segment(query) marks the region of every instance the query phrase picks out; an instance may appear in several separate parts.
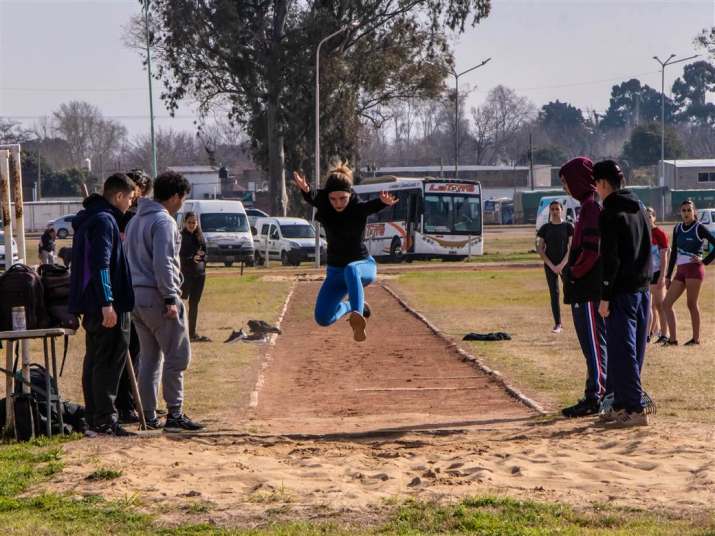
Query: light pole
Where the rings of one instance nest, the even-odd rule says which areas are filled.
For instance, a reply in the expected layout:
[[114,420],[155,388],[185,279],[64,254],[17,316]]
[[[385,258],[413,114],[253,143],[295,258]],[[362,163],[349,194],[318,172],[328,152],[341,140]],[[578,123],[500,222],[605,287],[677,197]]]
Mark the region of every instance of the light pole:
[[150,118],[150,133],[151,141],[152,163],[152,174],[155,180],[157,176],[157,160],[154,123],[153,96],[151,63],[150,40],[149,15],[149,6],[150,0],[143,0],[145,24],[146,52],[146,56],[148,76],[149,102]]
[[[350,28],[359,25],[355,21],[353,24],[345,25],[320,41],[316,50],[315,95],[315,159],[313,183],[313,188],[317,191],[319,186],[320,166],[320,120],[319,115],[320,93],[319,60],[321,46],[327,41]],[[315,220],[316,210],[314,207],[312,217],[315,230],[315,267],[320,268],[320,224]]]
[[491,57],[478,64],[458,74],[453,67],[451,73],[455,79],[455,161],[454,166],[455,174],[455,178],[458,178],[459,145],[459,78],[464,75],[478,68],[483,66],[491,60]]
[[690,60],[699,56],[696,55],[677,60],[673,60],[676,56],[675,54],[671,54],[666,61],[662,61],[656,56],[652,57],[661,65],[661,158],[659,184],[661,186],[665,186],[664,167],[664,136],[665,114],[664,74],[665,72],[665,67],[674,64]]

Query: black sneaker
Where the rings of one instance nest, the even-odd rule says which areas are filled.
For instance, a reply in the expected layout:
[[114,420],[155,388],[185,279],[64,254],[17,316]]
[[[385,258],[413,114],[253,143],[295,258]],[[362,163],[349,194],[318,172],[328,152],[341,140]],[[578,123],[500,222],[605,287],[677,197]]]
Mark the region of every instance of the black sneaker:
[[662,335],[655,341],[655,344],[662,344],[669,341],[669,337]]
[[189,417],[184,414],[177,416],[168,416],[164,427],[164,431],[168,432],[197,431],[206,428],[203,424],[193,421]]
[[92,430],[97,434],[100,435],[120,437],[127,437],[136,436],[137,434],[128,430],[127,430],[117,423],[112,424],[107,424],[96,427]]
[[363,317],[367,319],[368,318],[370,318],[371,314],[371,309],[367,301],[364,302],[363,311]]
[[666,339],[662,344],[662,346],[676,346],[678,345],[678,341],[676,340]]
[[572,418],[582,417],[590,415],[598,414],[600,410],[600,403],[595,400],[580,399],[575,405],[562,409],[562,413],[565,417]]
[[124,410],[119,412],[119,424],[134,424],[140,422],[139,416],[135,410]]
[[683,346],[687,346],[700,345],[700,342],[693,339],[692,339],[683,344],[685,345]]
[[246,338],[247,336],[243,329],[241,329],[237,331],[233,330],[231,334],[229,336],[224,342],[225,343],[233,343]]
[[158,430],[163,428],[163,425],[161,421],[158,417],[156,417],[152,419],[145,419],[146,427],[147,430]]

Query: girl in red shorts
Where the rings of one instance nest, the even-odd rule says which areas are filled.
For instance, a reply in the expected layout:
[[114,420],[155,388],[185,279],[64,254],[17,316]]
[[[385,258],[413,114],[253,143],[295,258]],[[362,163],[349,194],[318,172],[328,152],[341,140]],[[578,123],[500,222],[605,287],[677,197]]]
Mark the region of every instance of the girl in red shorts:
[[[663,307],[668,324],[670,337],[663,345],[677,345],[677,321],[673,308],[674,304],[685,291],[687,295],[687,304],[691,317],[693,336],[685,345],[700,345],[700,313],[698,303],[699,295],[705,273],[704,266],[710,263],[715,257],[715,248],[703,259],[703,252],[706,241],[715,246],[715,236],[703,225],[697,221],[696,209],[692,200],[688,199],[681,204],[681,216],[683,221],[675,226],[672,239],[673,249],[668,268],[668,273],[666,279],[667,294],[663,303]],[[675,276],[671,281],[673,269],[677,265]]]

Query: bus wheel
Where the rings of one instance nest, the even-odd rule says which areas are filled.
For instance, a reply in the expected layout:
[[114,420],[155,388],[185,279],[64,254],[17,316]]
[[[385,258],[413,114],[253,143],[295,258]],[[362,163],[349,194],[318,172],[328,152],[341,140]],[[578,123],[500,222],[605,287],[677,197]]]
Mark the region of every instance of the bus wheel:
[[394,237],[391,243],[390,250],[390,257],[392,261],[397,263],[402,262],[403,258],[403,253],[401,247],[401,242],[398,237]]

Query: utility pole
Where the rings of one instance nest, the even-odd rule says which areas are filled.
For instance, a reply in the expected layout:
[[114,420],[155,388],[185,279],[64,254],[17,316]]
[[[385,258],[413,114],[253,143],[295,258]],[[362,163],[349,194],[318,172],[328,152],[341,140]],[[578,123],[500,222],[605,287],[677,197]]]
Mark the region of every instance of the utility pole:
[[150,130],[152,161],[152,175],[154,179],[156,178],[158,173],[157,168],[157,158],[154,121],[152,72],[151,67],[151,52],[150,48],[151,40],[149,24],[149,6],[150,0],[144,0],[145,35],[146,43],[146,57],[148,77],[149,100],[150,120]]

